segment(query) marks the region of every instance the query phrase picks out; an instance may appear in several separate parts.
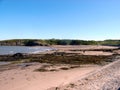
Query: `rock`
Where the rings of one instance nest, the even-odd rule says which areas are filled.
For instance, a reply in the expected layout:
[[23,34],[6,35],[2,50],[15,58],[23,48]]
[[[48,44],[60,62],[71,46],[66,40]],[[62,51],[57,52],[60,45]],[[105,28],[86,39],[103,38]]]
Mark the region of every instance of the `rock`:
[[21,53],[17,53],[15,54],[11,57],[18,58],[23,58],[23,54]]

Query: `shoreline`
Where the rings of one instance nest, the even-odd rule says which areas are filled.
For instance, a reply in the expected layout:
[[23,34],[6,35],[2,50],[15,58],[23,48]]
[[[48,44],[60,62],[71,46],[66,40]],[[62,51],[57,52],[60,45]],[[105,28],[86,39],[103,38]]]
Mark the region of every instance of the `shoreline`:
[[[64,85],[69,85],[69,83],[88,75],[92,72],[94,72],[109,64],[116,62],[116,57],[119,56],[120,52],[118,48],[117,47],[117,51],[116,48],[106,47],[91,46],[82,46],[82,48],[87,48],[87,50],[90,50],[91,47],[92,51],[78,51],[81,49],[80,46],[56,46],[51,46],[57,48],[57,50],[53,51],[48,51],[43,53],[33,54],[24,54],[18,53],[13,55],[3,56],[0,55],[0,61],[10,61],[11,63],[7,65],[0,65],[0,84],[1,90],[11,90],[44,90],[48,89],[52,87],[64,87]],[[97,49],[101,50],[102,47],[102,50],[106,48],[110,50],[107,51],[96,51],[96,49],[99,50]],[[49,90],[56,90],[56,88],[53,88]],[[92,50],[94,49],[95,51]],[[71,50],[72,48],[72,52]],[[111,50],[112,48],[112,52]]]
[[[21,53],[22,54],[44,54],[56,52],[62,52],[62,51],[67,53],[71,52],[72,53],[80,53],[88,51],[96,51],[111,52],[117,50],[119,50],[120,48],[117,46],[111,46],[97,45],[53,45],[49,46],[14,46],[17,47],[26,47],[30,48],[28,47],[32,48],[30,47],[38,49],[35,47],[43,47],[41,48],[46,47],[46,49],[45,51],[37,51],[37,53],[33,53],[35,52],[31,53]],[[3,54],[1,55],[0,56],[4,55],[2,56],[7,55],[12,55],[18,53],[19,53],[21,52],[17,52],[15,53],[7,54]],[[48,51],[47,49],[48,47],[49,49]],[[13,46],[12,46],[10,47],[15,47]]]
[[116,61],[104,66],[101,68],[88,74],[82,78],[80,77],[79,77],[68,84],[61,86],[50,88],[46,90],[57,90],[55,89],[60,90],[119,90],[120,88],[120,69],[119,71],[120,67],[120,56],[116,57],[117,60]]

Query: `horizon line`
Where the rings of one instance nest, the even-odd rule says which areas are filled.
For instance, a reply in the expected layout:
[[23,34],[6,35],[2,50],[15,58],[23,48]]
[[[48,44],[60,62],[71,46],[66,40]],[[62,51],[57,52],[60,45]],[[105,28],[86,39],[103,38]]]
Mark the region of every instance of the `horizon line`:
[[99,41],[112,40],[120,40],[120,39],[107,39],[99,40],[87,39],[70,39],[72,38],[68,39],[62,39],[64,38],[60,39],[56,38],[51,38],[47,39],[49,38],[43,39],[38,38],[40,39],[37,38],[24,38],[20,39],[22,38],[17,39],[19,38],[15,39],[14,38],[12,39],[0,39],[0,41],[13,40],[28,40],[26,39],[35,40],[49,40],[53,39],[58,40],[77,40],[90,41]]

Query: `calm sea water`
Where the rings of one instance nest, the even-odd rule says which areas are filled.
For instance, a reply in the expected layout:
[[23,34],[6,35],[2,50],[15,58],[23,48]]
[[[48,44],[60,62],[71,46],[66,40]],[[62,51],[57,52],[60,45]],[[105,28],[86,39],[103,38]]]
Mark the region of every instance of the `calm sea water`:
[[0,66],[2,65],[6,65],[11,63],[9,62],[1,62],[0,60]]
[[40,46],[34,47],[18,46],[0,46],[0,55],[14,54],[17,53],[29,53],[27,54],[32,53],[34,54],[35,53],[43,52],[51,50],[53,50],[53,48]]

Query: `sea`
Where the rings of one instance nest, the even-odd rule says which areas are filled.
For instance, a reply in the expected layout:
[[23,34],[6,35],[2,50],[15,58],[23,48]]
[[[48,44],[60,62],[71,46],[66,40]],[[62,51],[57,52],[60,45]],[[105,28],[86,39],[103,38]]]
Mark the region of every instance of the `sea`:
[[31,46],[33,47],[25,46],[0,46],[0,55],[8,55],[18,53],[32,54],[34,54],[47,51],[54,50],[54,48],[42,46]]

